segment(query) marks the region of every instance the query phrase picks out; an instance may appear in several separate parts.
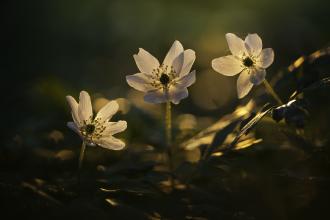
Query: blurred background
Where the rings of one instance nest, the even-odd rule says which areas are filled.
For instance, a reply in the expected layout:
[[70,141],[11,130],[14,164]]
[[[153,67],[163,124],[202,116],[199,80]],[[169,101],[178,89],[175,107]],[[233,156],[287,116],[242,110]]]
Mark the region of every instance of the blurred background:
[[[70,118],[64,95],[70,94],[77,98],[80,90],[86,90],[93,95],[99,95],[108,99],[138,97],[136,101],[142,100],[140,94],[132,90],[125,81],[125,76],[137,72],[133,57],[140,47],[149,51],[161,60],[163,59],[174,40],[179,39],[185,47],[196,50],[197,57],[194,67],[197,71],[197,83],[190,88],[190,97],[174,108],[177,111],[208,116],[214,111],[219,115],[224,112],[232,111],[233,102],[239,102],[236,98],[235,77],[225,77],[211,70],[210,63],[213,58],[229,54],[224,34],[232,31],[243,38],[247,33],[258,33],[263,40],[264,47],[272,47],[275,52],[275,62],[268,71],[269,75],[273,74],[281,68],[288,66],[292,61],[302,55],[306,55],[328,44],[330,37],[328,7],[330,3],[326,1],[284,1],[231,1],[227,0],[215,1],[160,1],[156,0],[130,1],[125,0],[115,1],[98,0],[66,1],[31,1],[12,2],[4,7],[4,25],[1,69],[2,75],[2,93],[3,113],[6,127],[2,133],[6,135],[6,140],[12,139],[14,134],[54,128],[62,129]],[[252,98],[253,94],[246,98]]]
[[[329,24],[330,20],[329,14],[330,2],[326,0],[282,0],[272,1],[250,0],[206,0],[202,1],[184,0],[143,0],[139,1],[119,0],[59,0],[53,1],[32,0],[28,1],[9,1],[2,6],[3,14],[1,61],[1,109],[3,125],[1,129],[2,138],[0,158],[4,180],[13,170],[17,175],[13,181],[19,181],[37,176],[47,178],[47,171],[22,171],[33,165],[28,157],[36,154],[41,157],[47,155],[56,156],[58,150],[67,149],[78,152],[80,144],[79,137],[66,127],[66,122],[71,120],[70,111],[65,99],[68,94],[77,98],[81,90],[87,90],[91,95],[97,111],[107,100],[118,99],[122,111],[115,119],[128,120],[128,130],[118,136],[127,142],[129,148],[133,148],[137,145],[162,145],[162,106],[143,103],[143,94],[134,90],[127,85],[125,75],[138,73],[133,57],[140,47],[148,51],[162,61],[174,40],[179,40],[185,48],[195,50],[197,58],[193,68],[197,70],[197,82],[189,88],[190,96],[174,108],[175,126],[178,130],[185,126],[199,132],[213,123],[223,115],[234,111],[239,104],[245,103],[262,91],[263,87],[256,87],[244,100],[238,100],[236,93],[236,77],[225,77],[213,71],[210,64],[211,60],[230,53],[225,38],[225,33],[232,32],[243,38],[249,33],[258,33],[263,40],[264,47],[272,47],[275,52],[275,62],[268,70],[268,80],[288,67],[294,60],[303,55],[308,55],[321,48],[329,46],[330,34]],[[278,200],[265,207],[258,204],[246,210],[253,213],[258,208],[273,209],[274,213],[278,213],[278,203],[283,200],[275,196]],[[278,86],[279,92],[285,100],[296,88]],[[316,108],[316,115],[324,116],[329,106],[327,101]],[[292,219],[284,207],[275,219]],[[325,119],[322,125],[313,133],[324,132],[329,135]],[[119,160],[120,152],[107,152],[111,160]],[[302,205],[293,200],[292,207],[306,207],[309,201]],[[320,103],[322,99],[326,100],[329,96],[320,96],[314,103]],[[180,120],[190,121],[180,127]],[[45,164],[45,160],[39,163],[35,161],[39,166]],[[243,214],[236,219],[246,219]],[[271,97],[263,100],[272,102]],[[273,196],[274,190],[270,185],[271,191]]]

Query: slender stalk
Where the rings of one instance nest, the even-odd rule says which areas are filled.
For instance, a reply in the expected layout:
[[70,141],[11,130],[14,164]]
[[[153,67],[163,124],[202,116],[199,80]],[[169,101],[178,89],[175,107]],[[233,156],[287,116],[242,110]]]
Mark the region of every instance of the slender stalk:
[[279,96],[277,94],[267,80],[265,79],[263,82],[265,87],[268,92],[278,103],[278,104],[283,105],[283,103]]
[[78,182],[80,185],[81,175],[81,169],[84,157],[86,147],[86,143],[87,142],[83,141],[81,148],[79,159],[78,168]]
[[166,126],[166,143],[168,147],[170,147],[172,143],[172,135],[171,130],[172,132],[172,127],[171,110],[171,102],[169,101],[167,101],[166,106],[166,114],[165,118],[166,122],[165,120]]
[[173,170],[172,151],[172,128],[171,109],[171,102],[167,100],[166,105],[165,120],[166,130],[165,128],[166,134],[166,143],[168,162],[170,174],[171,175],[170,177],[171,187],[175,186],[174,185],[173,174]]

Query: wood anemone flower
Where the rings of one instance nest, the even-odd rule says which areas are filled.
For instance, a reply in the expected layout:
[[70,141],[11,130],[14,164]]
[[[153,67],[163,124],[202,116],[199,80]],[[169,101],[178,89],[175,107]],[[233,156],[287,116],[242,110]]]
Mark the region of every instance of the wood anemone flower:
[[71,96],[66,97],[67,101],[71,108],[71,110],[73,121],[67,123],[67,126],[77,133],[83,140],[86,144],[94,146],[98,145],[104,148],[115,150],[120,150],[125,147],[125,143],[122,141],[112,136],[125,130],[127,127],[126,121],[110,122],[110,120],[115,113],[117,112],[119,107],[116,101],[111,101],[108,103],[93,117],[93,113],[91,101],[89,94],[85,91],[80,91],[79,103]]
[[144,100],[151,103],[164,103],[170,101],[175,104],[178,104],[184,98],[188,97],[188,92],[187,88],[195,82],[195,71],[190,72],[192,66],[195,60],[195,53],[192,49],[184,50],[182,45],[179,41],[175,41],[166,56],[162,64],[160,64],[158,60],[148,52],[141,48],[140,48],[138,53],[133,56],[140,73],[126,76],[127,83],[132,87],[137,90],[145,93]]
[[260,37],[256,34],[248,34],[243,42],[242,39],[231,33],[227,33],[226,36],[227,42],[232,55],[225,56],[217,58],[212,60],[212,68],[216,71],[224,75],[228,76],[232,76],[236,75],[240,73],[237,82],[237,87],[238,97],[242,98],[247,95],[254,85],[258,85],[265,80],[266,73],[265,69],[269,67],[273,62],[274,58],[274,52],[272,48],[262,49],[262,41]]

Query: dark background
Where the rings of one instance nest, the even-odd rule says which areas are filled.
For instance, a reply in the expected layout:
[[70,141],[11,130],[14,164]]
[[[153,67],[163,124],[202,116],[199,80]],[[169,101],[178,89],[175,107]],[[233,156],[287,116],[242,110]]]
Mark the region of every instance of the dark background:
[[[213,58],[230,54],[224,37],[226,33],[231,32],[243,37],[249,33],[258,33],[263,40],[264,47],[272,47],[275,52],[275,62],[268,70],[267,80],[271,78],[287,68],[294,60],[303,55],[308,55],[317,50],[329,46],[330,34],[329,24],[330,20],[329,14],[330,2],[326,0],[307,1],[303,0],[251,1],[212,0],[196,1],[188,0],[176,1],[146,0],[140,1],[118,0],[109,1],[103,0],[60,0],[54,1],[32,0],[30,1],[8,1],[2,7],[2,14],[1,80],[1,112],[2,116],[1,139],[2,181],[13,185],[34,177],[52,179],[46,174],[48,169],[34,171],[35,167],[49,163],[49,159],[39,161],[35,157],[36,151],[51,158],[54,154],[38,151],[45,148],[50,152],[68,148],[78,152],[79,138],[66,127],[66,122],[71,120],[69,110],[64,96],[70,94],[76,98],[81,90],[87,90],[95,100],[114,99],[120,98],[128,110],[123,112],[117,117],[128,121],[128,129],[120,137],[125,138],[129,148],[139,144],[162,144],[162,124],[161,107],[143,103],[142,94],[131,89],[126,83],[125,76],[137,72],[133,57],[140,46],[162,60],[174,40],[180,40],[184,47],[195,50],[197,58],[193,68],[197,70],[197,82],[189,88],[190,96],[174,108],[174,117],[189,113],[197,122],[195,129],[198,131],[210,125],[226,113],[232,112],[239,103],[247,101],[263,92],[262,86],[255,88],[243,101],[236,98],[236,77],[226,77],[216,73],[211,68],[210,63]],[[292,211],[282,211],[278,216],[271,214],[275,219],[296,219],[300,209],[311,208],[310,215],[315,217],[314,213],[325,214],[325,208],[329,203],[321,195],[313,205],[314,197],[303,204],[299,204],[299,195],[288,196],[288,191],[295,190],[288,187],[280,188],[279,193],[284,197],[276,198],[274,186],[268,180],[269,204],[264,206],[259,200],[246,210],[253,218],[243,217],[241,219],[254,219],[260,217],[269,217],[266,213],[279,213],[277,207],[289,198]],[[329,134],[328,128],[329,90],[324,89],[316,94],[311,100],[312,117],[308,135],[315,141],[317,140],[327,146]],[[252,159],[238,166],[237,173],[242,172],[241,168],[249,164],[251,170],[259,170],[262,176],[268,172],[265,163],[274,168],[293,159],[289,157],[282,160],[271,160],[263,150],[261,155],[255,156],[261,161]],[[296,89],[295,79],[285,79],[276,88],[284,100]],[[247,196],[256,195],[255,189],[263,182],[252,182],[249,186]],[[318,185],[309,188],[318,196],[330,190],[318,191],[322,188]],[[106,152],[112,160],[120,160],[120,153]],[[234,204],[246,197],[239,193],[231,198]],[[322,164],[316,166],[316,173],[322,174],[326,170]],[[288,142],[275,143],[268,134],[270,142],[275,146],[281,146]],[[272,101],[272,98],[262,97],[263,102]],[[325,76],[329,73],[329,69],[322,69]],[[320,64],[329,64],[329,57]],[[266,127],[260,134],[267,134]],[[306,166],[310,168],[310,164],[306,161]],[[262,172],[259,167],[266,167]],[[293,157],[299,161],[301,157]],[[328,177],[324,177],[329,185]],[[319,159],[314,157],[313,162]]]

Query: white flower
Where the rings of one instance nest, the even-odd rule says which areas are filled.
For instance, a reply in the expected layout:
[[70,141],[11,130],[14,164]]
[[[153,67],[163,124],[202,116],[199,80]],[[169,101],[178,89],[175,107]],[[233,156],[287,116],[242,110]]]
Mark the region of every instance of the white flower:
[[262,49],[262,41],[260,37],[256,34],[248,34],[243,42],[242,39],[231,33],[227,33],[226,36],[227,42],[232,55],[230,55],[218,58],[212,60],[212,66],[214,70],[224,75],[229,76],[233,76],[237,74],[241,73],[237,81],[237,87],[238,97],[242,98],[247,95],[254,85],[259,85],[265,79],[266,73],[265,69],[270,66],[273,62],[274,58],[274,54],[273,49],[270,48]]
[[175,104],[179,103],[181,99],[188,97],[188,92],[187,88],[195,82],[195,71],[190,72],[192,66],[195,60],[195,53],[192,49],[184,50],[182,45],[179,41],[175,41],[166,56],[162,64],[153,56],[142,48],[140,48],[138,53],[133,56],[140,73],[126,76],[127,83],[132,87],[139,91],[146,92],[144,100],[151,103],[163,103],[169,101]]
[[117,112],[119,107],[116,101],[111,101],[101,108],[94,119],[91,101],[89,94],[85,91],[80,91],[79,104],[76,101],[72,96],[67,96],[66,98],[71,108],[73,122],[67,122],[68,127],[80,135],[80,136],[87,144],[92,145],[98,145],[105,148],[115,150],[120,150],[125,147],[125,143],[118,139],[113,137],[113,135],[123,131],[128,127],[126,121],[110,122],[111,117]]

